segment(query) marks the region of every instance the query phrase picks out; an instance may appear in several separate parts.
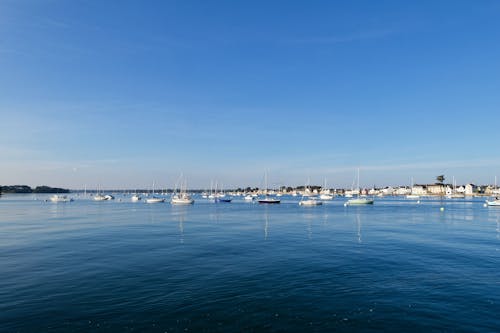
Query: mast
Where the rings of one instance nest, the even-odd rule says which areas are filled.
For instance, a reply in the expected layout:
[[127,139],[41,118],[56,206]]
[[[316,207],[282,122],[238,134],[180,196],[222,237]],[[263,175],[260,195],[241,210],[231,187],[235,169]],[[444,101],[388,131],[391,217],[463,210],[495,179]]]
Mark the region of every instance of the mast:
[[360,185],[360,169],[358,166],[357,173],[357,183],[358,197],[361,193],[359,192],[361,192]]

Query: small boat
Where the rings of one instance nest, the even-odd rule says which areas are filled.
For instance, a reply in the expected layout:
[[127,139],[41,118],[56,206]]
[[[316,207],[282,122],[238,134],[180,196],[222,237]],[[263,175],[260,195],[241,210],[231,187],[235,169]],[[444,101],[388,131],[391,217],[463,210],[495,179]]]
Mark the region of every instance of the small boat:
[[265,194],[264,198],[262,198],[258,199],[258,203],[261,204],[278,204],[282,201],[281,200],[274,197],[269,196],[268,194],[268,190],[267,171],[265,174]]
[[[344,205],[346,206],[351,205],[370,205],[374,203],[374,200],[372,199],[367,198],[366,195],[360,195],[358,194],[356,198],[349,199]],[[357,186],[358,190],[360,188],[359,183],[359,173],[360,171],[358,167],[357,174]]]
[[495,198],[495,199],[491,201],[487,200],[486,201],[486,206],[500,206],[500,200],[499,198]]
[[131,197],[131,201],[134,202],[140,201],[142,199],[138,194],[135,194]]
[[373,204],[374,202],[374,200],[373,199],[365,198],[354,198],[349,200],[344,204],[347,205],[362,205]]
[[263,204],[278,204],[280,203],[280,199],[274,198],[275,197],[265,196],[264,198],[258,199],[258,203]]
[[151,197],[146,199],[145,202],[148,203],[162,203],[166,200],[164,198],[156,197],[155,194],[155,184],[153,180],[152,187],[152,192]]
[[94,200],[97,201],[104,201],[109,199],[105,196],[101,194],[97,194],[94,196]]
[[[184,178],[182,174],[181,174],[179,178],[178,183],[176,183],[176,188],[172,194],[171,200],[170,203],[174,205],[189,205],[194,203],[194,199],[187,193],[187,182]],[[179,184],[180,189],[178,191],[177,188],[177,184]]]
[[322,200],[333,200],[334,196],[335,195],[332,195],[330,190],[328,189],[327,188],[326,182],[326,178],[325,178],[323,187],[319,197]]
[[322,193],[324,194],[320,194],[319,198],[322,200],[333,200],[333,195],[332,195],[328,193]]
[[50,201],[53,202],[70,202],[74,200],[71,198],[69,198],[65,195],[54,195],[50,197]]
[[215,202],[230,203],[232,200],[231,198],[227,198],[221,197],[223,198],[217,198],[216,197]]
[[146,199],[146,203],[161,203],[165,202],[165,199],[164,198],[154,197],[153,195],[153,197]]
[[254,200],[254,197],[251,195],[246,195],[244,198],[244,200],[249,202]]
[[323,202],[315,198],[311,197],[307,198],[309,199],[301,200],[299,203],[299,205],[304,206],[315,206],[322,205],[323,203]]
[[171,204],[178,205],[187,205],[192,204],[194,203],[194,199],[193,199],[186,193],[178,193],[180,194],[176,194],[172,195],[171,201]]

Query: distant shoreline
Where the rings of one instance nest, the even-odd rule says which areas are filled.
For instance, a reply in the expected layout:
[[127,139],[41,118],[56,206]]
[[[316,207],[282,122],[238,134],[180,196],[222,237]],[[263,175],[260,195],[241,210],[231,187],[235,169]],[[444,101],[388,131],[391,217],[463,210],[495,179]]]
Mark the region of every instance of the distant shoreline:
[[7,186],[0,186],[0,193],[7,194],[19,194],[42,193],[70,193],[69,189],[45,186],[38,186],[33,189],[29,186],[25,185],[9,185]]

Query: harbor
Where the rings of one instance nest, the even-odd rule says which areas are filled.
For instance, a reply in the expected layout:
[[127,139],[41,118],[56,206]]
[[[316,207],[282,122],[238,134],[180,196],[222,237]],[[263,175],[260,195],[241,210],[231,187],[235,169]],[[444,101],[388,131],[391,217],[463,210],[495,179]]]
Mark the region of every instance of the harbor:
[[[186,331],[341,331],[364,330],[395,332],[433,331],[445,327],[451,331],[495,331],[500,322],[493,309],[500,305],[500,290],[496,280],[496,268],[500,263],[500,209],[484,209],[482,198],[460,199],[424,199],[420,204],[402,197],[377,198],[375,205],[343,207],[344,200],[336,198],[320,206],[306,207],[298,205],[300,198],[282,195],[280,205],[264,205],[247,203],[242,196],[228,204],[215,204],[195,193],[195,205],[147,204],[117,199],[131,196],[117,193],[114,200],[97,202],[90,197],[60,204],[45,201],[50,195],[4,194],[0,200],[0,221],[2,269],[0,308],[2,315],[0,330],[8,332],[50,331],[54,332],[123,331],[177,332]],[[444,203],[445,211],[437,209]]]

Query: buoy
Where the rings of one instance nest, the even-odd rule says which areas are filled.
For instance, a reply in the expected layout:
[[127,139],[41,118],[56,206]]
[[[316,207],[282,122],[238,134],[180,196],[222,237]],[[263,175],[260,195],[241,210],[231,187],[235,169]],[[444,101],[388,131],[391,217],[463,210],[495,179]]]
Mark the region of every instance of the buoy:
[[440,207],[440,211],[444,211],[444,207]]

